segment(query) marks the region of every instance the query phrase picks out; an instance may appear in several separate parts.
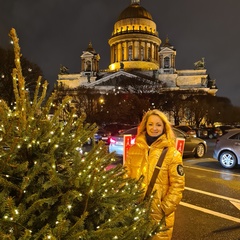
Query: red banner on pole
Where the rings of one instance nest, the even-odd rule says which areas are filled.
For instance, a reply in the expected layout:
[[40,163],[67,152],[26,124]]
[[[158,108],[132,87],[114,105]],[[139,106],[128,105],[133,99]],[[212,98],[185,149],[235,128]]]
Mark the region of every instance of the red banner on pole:
[[183,138],[176,138],[176,147],[179,152],[183,155],[185,143],[185,139]]

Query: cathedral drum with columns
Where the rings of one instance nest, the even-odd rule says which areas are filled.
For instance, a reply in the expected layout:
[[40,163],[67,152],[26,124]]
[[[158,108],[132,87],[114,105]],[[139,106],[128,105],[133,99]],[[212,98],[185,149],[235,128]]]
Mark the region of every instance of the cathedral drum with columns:
[[78,74],[65,73],[61,72],[58,76],[58,86],[75,89],[80,86],[88,88],[93,88],[103,94],[115,88],[112,79],[115,79],[115,85],[120,86],[116,83],[122,78],[129,79],[130,84],[132,79],[141,79],[143,86],[145,81],[152,81],[161,82],[161,91],[174,91],[178,90],[202,92],[207,93],[212,95],[216,95],[217,89],[215,80],[209,78],[203,59],[194,64],[194,69],[176,70],[176,49],[171,44],[168,37],[162,42],[158,35],[157,26],[153,19],[152,15],[141,5],[140,0],[132,0],[129,5],[122,11],[115,22],[111,36],[108,41],[110,48],[110,61],[109,68],[104,70],[99,70],[100,55],[96,52],[91,42],[81,56],[81,68]]

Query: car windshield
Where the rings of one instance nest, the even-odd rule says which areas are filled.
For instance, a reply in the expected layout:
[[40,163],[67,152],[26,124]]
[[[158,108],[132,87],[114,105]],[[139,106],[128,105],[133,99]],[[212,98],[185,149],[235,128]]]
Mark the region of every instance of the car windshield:
[[186,132],[190,130],[191,130],[191,128],[187,126],[178,126],[178,128]]
[[185,138],[186,134],[178,129],[174,128],[173,129],[174,133],[176,137]]
[[127,134],[137,135],[137,127],[133,128],[127,130],[121,133],[124,135]]

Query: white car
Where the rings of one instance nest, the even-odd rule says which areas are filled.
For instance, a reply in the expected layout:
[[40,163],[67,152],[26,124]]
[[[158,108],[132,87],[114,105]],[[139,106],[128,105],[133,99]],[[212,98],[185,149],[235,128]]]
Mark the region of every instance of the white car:
[[215,148],[213,154],[213,158],[217,159],[220,163],[222,167],[229,169],[231,169],[235,167],[240,164],[240,130],[239,128],[237,129],[231,129],[226,132],[228,133],[226,133],[217,139],[216,142]]

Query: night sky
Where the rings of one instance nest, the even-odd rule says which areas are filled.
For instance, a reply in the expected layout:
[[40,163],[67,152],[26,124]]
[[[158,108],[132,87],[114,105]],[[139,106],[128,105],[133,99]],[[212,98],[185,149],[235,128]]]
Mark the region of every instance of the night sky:
[[[122,11],[131,4],[131,0],[15,0],[0,0],[0,47],[9,47],[9,32],[12,27],[16,29],[19,38],[22,53],[28,60],[37,64],[43,70],[44,76],[48,81],[51,88],[56,81],[61,64],[68,67],[70,73],[80,73],[80,57],[91,41],[96,52],[100,54],[100,68],[104,69],[108,67],[110,59],[110,49],[108,43],[115,22]],[[239,26],[240,22],[240,0],[141,0],[141,5],[150,12],[157,27],[160,39],[164,42],[167,36],[177,51],[176,66],[177,70],[194,69],[194,63],[204,57],[207,71],[211,79],[215,79],[219,89],[216,96],[228,97],[235,106],[240,106],[240,34]]]

